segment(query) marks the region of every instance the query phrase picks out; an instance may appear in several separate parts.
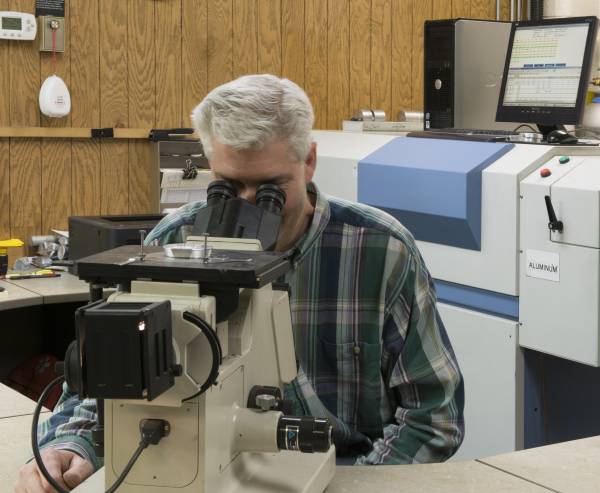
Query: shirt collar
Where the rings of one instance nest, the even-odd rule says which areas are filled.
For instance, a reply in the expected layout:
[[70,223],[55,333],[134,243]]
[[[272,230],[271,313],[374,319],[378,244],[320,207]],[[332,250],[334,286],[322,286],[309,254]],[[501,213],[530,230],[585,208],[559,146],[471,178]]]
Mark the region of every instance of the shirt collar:
[[302,261],[322,234],[328,223],[330,216],[330,210],[328,201],[325,195],[319,189],[315,183],[311,181],[307,186],[308,193],[314,193],[317,197],[315,205],[315,210],[312,222],[309,229],[292,249],[287,252],[290,257],[296,263]]

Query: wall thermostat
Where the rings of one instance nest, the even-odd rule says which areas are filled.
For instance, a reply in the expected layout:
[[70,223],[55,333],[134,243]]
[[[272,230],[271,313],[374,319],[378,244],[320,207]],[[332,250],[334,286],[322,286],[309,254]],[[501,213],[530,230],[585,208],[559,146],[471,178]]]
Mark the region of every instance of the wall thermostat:
[[36,20],[33,14],[7,11],[0,11],[0,39],[21,40],[34,40],[36,35],[37,27]]

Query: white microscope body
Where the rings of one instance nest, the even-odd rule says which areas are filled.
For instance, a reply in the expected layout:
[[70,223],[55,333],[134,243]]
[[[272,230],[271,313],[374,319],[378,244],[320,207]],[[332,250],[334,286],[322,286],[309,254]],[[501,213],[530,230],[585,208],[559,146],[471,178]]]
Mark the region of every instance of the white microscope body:
[[[275,289],[269,280],[254,288],[240,287],[237,309],[225,320],[217,323],[219,294],[203,294],[203,282],[165,282],[161,280],[141,280],[131,280],[129,291],[116,293],[107,300],[113,305],[170,301],[173,345],[173,363],[182,366],[182,375],[175,378],[175,385],[153,400],[105,400],[105,486],[110,486],[117,480],[140,441],[140,420],[159,419],[168,421],[170,432],[157,446],[147,447],[117,491],[124,493],[159,492],[163,493],[263,492],[274,491],[321,493],[333,477],[335,465],[335,446],[324,453],[301,453],[281,448],[281,426],[278,446],[278,425],[282,411],[248,408],[248,399],[253,386],[259,385],[279,388],[296,377],[296,363],[288,292]],[[211,370],[213,356],[207,337],[200,327],[184,318],[186,312],[206,321],[218,335],[222,357],[216,382],[200,395],[190,400],[184,400],[198,393],[199,384],[205,381]],[[214,239],[220,249],[261,249],[258,241]],[[146,264],[152,264],[153,257],[165,256],[150,246]],[[303,445],[291,440],[287,448],[299,450]],[[251,257],[260,252],[244,252]],[[144,268],[134,264],[131,268]]]

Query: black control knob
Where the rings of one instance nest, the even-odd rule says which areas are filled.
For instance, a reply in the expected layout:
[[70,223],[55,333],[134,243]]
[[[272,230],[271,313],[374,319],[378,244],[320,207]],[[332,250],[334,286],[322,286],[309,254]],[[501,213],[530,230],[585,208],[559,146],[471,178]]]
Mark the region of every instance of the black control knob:
[[332,427],[328,419],[324,419],[307,416],[298,417],[294,416],[282,416],[279,420],[277,432],[277,441],[279,450],[288,450],[299,451],[303,453],[324,453],[328,451],[332,443]]

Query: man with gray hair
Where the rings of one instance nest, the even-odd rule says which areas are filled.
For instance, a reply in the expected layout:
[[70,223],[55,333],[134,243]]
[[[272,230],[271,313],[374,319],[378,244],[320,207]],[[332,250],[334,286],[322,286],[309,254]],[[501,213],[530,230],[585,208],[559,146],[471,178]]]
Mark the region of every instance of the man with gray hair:
[[[323,195],[312,181],[317,162],[316,143],[312,141],[313,110],[305,93],[293,82],[270,75],[245,76],[213,90],[194,111],[191,117],[209,159],[213,180],[225,180],[235,185],[239,196],[254,203],[257,188],[264,183],[278,184],[287,194],[276,250],[289,253],[293,268],[279,280],[291,284],[291,305],[296,353],[299,362],[298,377],[285,387],[285,398],[295,400],[297,414],[329,418],[333,425],[339,464],[408,464],[445,461],[455,453],[464,438],[463,404],[464,396],[462,379],[455,355],[437,311],[434,285],[410,233],[392,217],[371,207]],[[95,422],[95,401],[80,401],[66,387],[53,415],[41,428],[41,452],[52,474],[72,488],[103,464],[94,456],[90,430]],[[151,233],[146,244],[155,245],[184,242],[191,233],[197,212],[207,205],[203,202],[189,203],[163,219]],[[34,462],[23,467],[15,492],[40,492],[52,490],[33,488],[44,483]]]

